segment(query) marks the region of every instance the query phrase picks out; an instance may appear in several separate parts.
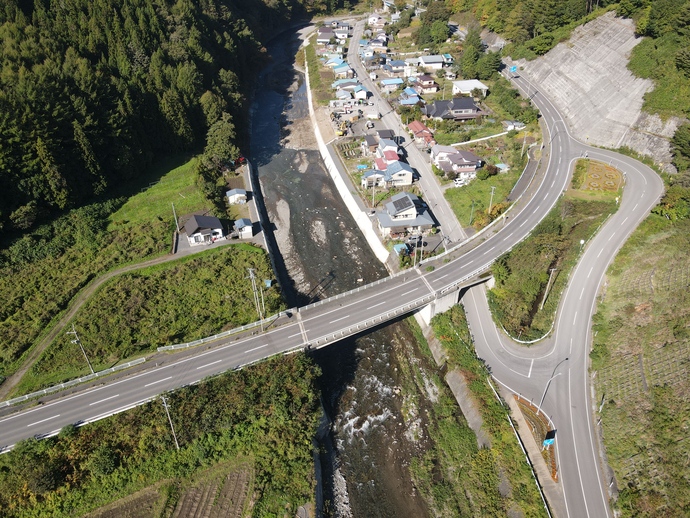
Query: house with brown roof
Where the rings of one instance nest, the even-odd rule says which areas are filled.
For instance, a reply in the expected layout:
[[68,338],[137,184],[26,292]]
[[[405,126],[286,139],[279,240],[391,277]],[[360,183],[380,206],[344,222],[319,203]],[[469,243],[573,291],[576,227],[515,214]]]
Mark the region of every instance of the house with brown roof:
[[422,144],[428,147],[436,146],[436,142],[434,138],[433,133],[426,125],[419,121],[413,121],[408,124],[408,128],[411,134],[417,143]]

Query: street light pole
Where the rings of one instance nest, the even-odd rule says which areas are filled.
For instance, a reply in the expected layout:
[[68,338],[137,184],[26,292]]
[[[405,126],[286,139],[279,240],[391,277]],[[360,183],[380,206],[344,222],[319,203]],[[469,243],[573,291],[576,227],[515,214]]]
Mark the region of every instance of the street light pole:
[[544,400],[551,381],[562,373],[555,374],[556,369],[560,366],[560,364],[568,360],[570,358],[566,357],[565,359],[560,361],[554,368],[552,375],[546,383],[544,391],[537,409],[537,415],[538,415],[542,404]]

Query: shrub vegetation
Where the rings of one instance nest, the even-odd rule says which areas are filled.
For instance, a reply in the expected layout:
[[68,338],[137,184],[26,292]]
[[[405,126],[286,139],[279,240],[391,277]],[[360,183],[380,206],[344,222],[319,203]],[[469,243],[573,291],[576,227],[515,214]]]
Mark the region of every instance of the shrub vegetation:
[[[254,305],[251,284],[248,279],[248,268],[254,269],[262,289],[267,315],[272,315],[283,309],[280,292],[277,286],[265,290],[262,279],[272,279],[273,274],[267,256],[263,250],[246,244],[221,247],[176,261],[120,275],[104,284],[79,311],[72,322],[95,369],[108,368],[119,361],[154,350],[159,346],[191,341],[258,320]],[[89,373],[83,358],[71,340],[74,336],[63,334],[54,342],[31,368],[18,387],[21,392],[28,392]]]
[[295,515],[298,506],[312,500],[314,488],[312,442],[318,420],[319,400],[315,386],[318,370],[305,355],[297,354],[275,359],[192,386],[181,389],[168,396],[168,404],[181,448],[176,450],[163,406],[158,400],[83,428],[67,427],[56,437],[43,440],[30,439],[19,443],[11,452],[0,456],[0,512],[6,517],[64,517],[81,516],[89,511],[164,479],[186,477],[219,461],[240,456],[252,459],[256,476],[254,488],[256,500],[254,513],[259,516]]

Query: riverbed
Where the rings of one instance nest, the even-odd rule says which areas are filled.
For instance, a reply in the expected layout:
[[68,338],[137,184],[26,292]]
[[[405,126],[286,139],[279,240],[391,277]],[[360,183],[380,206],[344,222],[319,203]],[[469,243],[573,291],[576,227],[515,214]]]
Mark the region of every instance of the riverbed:
[[[289,305],[299,305],[337,294],[386,276],[387,272],[371,251],[330,180],[317,149],[309,118],[304,78],[292,65],[300,42],[293,33],[280,35],[268,47],[272,61],[259,78],[252,106],[251,157],[256,166],[267,211],[272,225],[268,232],[281,256],[274,262],[283,270],[279,278]],[[326,516],[408,516],[423,517],[429,514],[425,503],[414,487],[409,471],[411,459],[427,447],[421,418],[412,419],[407,411],[403,417],[398,363],[414,348],[414,338],[405,323],[393,323],[359,337],[342,341],[312,353],[322,372],[320,385],[324,410],[328,419],[327,432],[319,441],[321,455]],[[417,408],[417,414],[424,415],[423,408]]]

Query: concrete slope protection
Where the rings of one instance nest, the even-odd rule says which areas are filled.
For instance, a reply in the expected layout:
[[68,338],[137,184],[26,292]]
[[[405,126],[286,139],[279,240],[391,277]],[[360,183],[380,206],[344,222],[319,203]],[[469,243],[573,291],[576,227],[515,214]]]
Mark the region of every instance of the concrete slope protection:
[[607,268],[624,242],[657,203],[663,191],[663,182],[653,170],[628,157],[582,144],[571,137],[567,127],[550,101],[532,84],[523,78],[512,78],[524,93],[529,93],[549,125],[552,141],[552,152],[567,177],[575,160],[583,156],[609,163],[623,171],[626,183],[619,209],[586,246],[563,295],[557,315],[555,331],[550,339],[528,348],[517,345],[498,332],[489,312],[483,287],[471,289],[466,301],[470,325],[473,331],[478,354],[488,362],[495,378],[512,391],[530,399],[548,415],[556,429],[559,475],[564,493],[562,509],[555,509],[556,513],[568,516],[610,516],[607,488],[610,478],[602,469],[597,444],[597,434],[591,398],[588,367],[591,341],[591,320],[596,304],[596,298]]
[[665,170],[673,171],[672,158],[669,141],[682,121],[677,116],[665,119],[642,111],[644,95],[655,87],[653,81],[636,77],[627,67],[632,49],[643,40],[635,32],[635,22],[631,19],[616,17],[614,12],[609,12],[575,29],[568,41],[559,44],[545,55],[532,61],[520,60],[513,64],[519,65],[521,75],[527,77],[549,96],[565,117],[572,133],[578,140],[610,148],[628,147],[650,157]]

